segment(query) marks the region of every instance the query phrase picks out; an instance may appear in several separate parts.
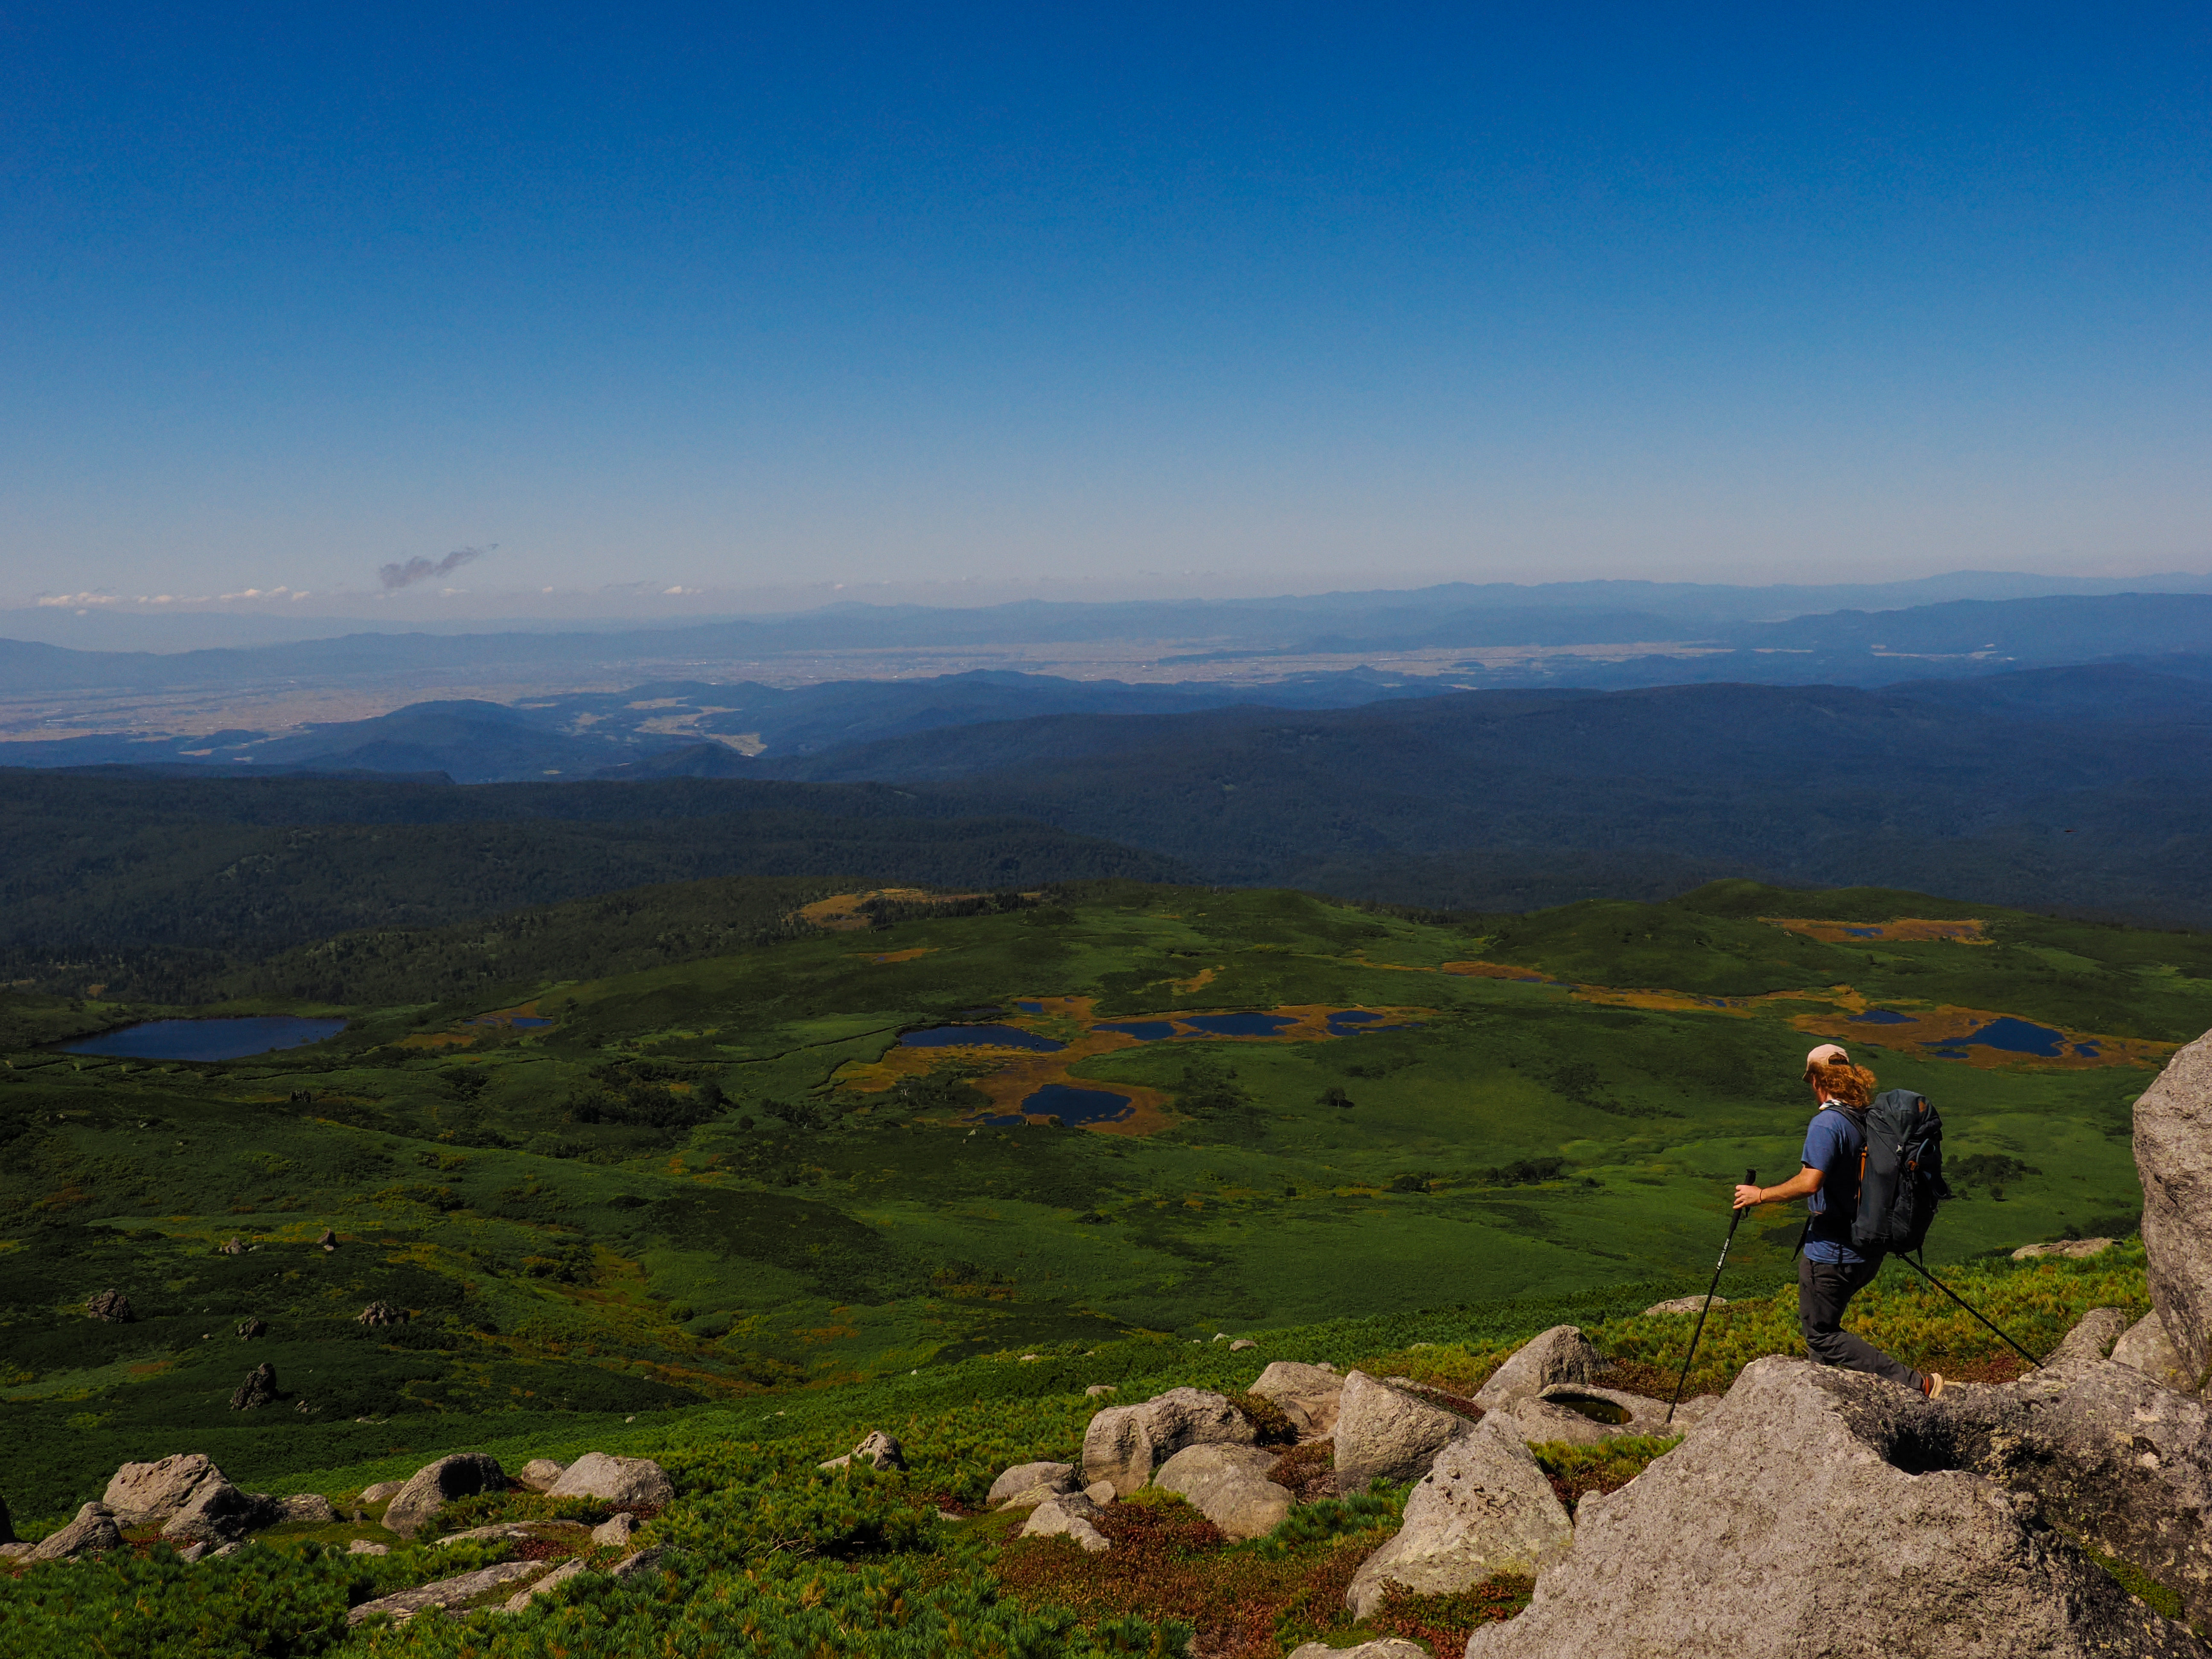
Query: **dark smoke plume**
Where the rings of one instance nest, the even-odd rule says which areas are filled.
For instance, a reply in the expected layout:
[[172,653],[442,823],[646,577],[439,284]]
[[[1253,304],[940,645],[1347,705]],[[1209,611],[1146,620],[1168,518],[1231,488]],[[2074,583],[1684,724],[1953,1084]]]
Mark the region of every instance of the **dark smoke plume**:
[[397,590],[424,579],[443,576],[492,550],[499,544],[494,544],[481,547],[465,547],[453,550],[437,562],[419,555],[404,562],[390,562],[380,567],[380,574],[384,589]]

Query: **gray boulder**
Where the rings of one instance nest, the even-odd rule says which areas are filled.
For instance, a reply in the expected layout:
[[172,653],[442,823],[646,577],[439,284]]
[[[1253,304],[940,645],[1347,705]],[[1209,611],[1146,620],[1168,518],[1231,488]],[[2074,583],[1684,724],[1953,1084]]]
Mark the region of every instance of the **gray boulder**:
[[1278,1360],[1268,1365],[1248,1392],[1273,1402],[1291,1419],[1301,1441],[1328,1438],[1334,1434],[1345,1379],[1330,1366]]
[[1413,1481],[1426,1474],[1437,1452],[1457,1434],[1470,1426],[1468,1420],[1440,1407],[1420,1401],[1356,1370],[1346,1374],[1334,1433],[1334,1467],[1341,1492],[1360,1491],[1376,1479]]
[[1229,1444],[1202,1444],[1188,1447],[1169,1458],[1155,1473],[1152,1485],[1179,1495],[1196,1508],[1231,1541],[1241,1541],[1271,1533],[1288,1515],[1294,1501],[1291,1492],[1267,1478],[1279,1454],[1255,1447]]
[[418,1470],[392,1498],[381,1520],[384,1528],[403,1537],[414,1538],[422,1530],[440,1507],[451,1499],[503,1490],[507,1483],[497,1461],[488,1454],[455,1454],[439,1459]]
[[388,1480],[374,1483],[362,1490],[358,1500],[365,1504],[374,1504],[382,1502],[395,1497],[404,1489],[407,1482],[401,1480]]
[[37,1562],[75,1559],[117,1548],[122,1545],[121,1531],[104,1504],[94,1501],[82,1506],[73,1521],[45,1539],[19,1559]]
[[391,1545],[356,1538],[348,1544],[349,1554],[386,1555],[391,1553]]
[[95,1294],[87,1302],[87,1311],[93,1318],[106,1322],[131,1322],[135,1318],[135,1313],[127,1297],[118,1290],[111,1288]]
[[402,1624],[424,1612],[468,1602],[498,1587],[544,1575],[550,1565],[542,1561],[511,1561],[498,1564],[365,1602],[350,1608],[346,1618],[349,1627],[381,1616]]
[[544,1492],[560,1479],[567,1466],[550,1459],[534,1459],[526,1464],[516,1478],[518,1484],[527,1490]]
[[[986,1507],[994,1509],[1012,1502],[1040,1503],[1046,1498],[1076,1489],[1076,1471],[1072,1464],[1053,1462],[1033,1462],[1011,1467],[995,1480],[986,1498]],[[1031,1498],[1029,1494],[1042,1490],[1043,1497]]]
[[1596,1381],[1604,1363],[1577,1326],[1561,1325],[1544,1331],[1510,1356],[1474,1396],[1474,1403],[1486,1411],[1539,1394],[1545,1387],[1562,1383],[1586,1384]]
[[2195,1378],[2190,1375],[2165,1330],[2161,1318],[2154,1309],[2121,1336],[2110,1354],[2111,1360],[2139,1370],[2166,1388],[2183,1392],[2195,1392]]
[[880,1470],[890,1469],[902,1470],[908,1467],[902,1443],[896,1437],[878,1431],[872,1431],[849,1452],[818,1465],[822,1470],[849,1467],[858,1462]]
[[575,1461],[547,1491],[548,1497],[591,1497],[627,1508],[662,1508],[674,1498],[673,1483],[660,1465],[650,1460],[592,1452]]
[[1178,1388],[1139,1404],[1107,1408],[1093,1417],[1085,1432],[1082,1467],[1085,1485],[1110,1480],[1118,1495],[1127,1497],[1146,1485],[1158,1464],[1188,1445],[1215,1443],[1251,1444],[1257,1437],[1252,1425],[1221,1395],[1191,1388]]
[[1489,1413],[1484,1420],[1515,1425],[1520,1438],[1529,1444],[1558,1442],[1591,1445],[1620,1436],[1662,1436],[1683,1434],[1719,1404],[1719,1396],[1707,1395],[1681,1401],[1668,1422],[1667,1401],[1590,1384],[1557,1383]]
[[188,1501],[163,1523],[161,1536],[174,1543],[198,1542],[216,1546],[239,1541],[250,1531],[271,1525],[283,1517],[277,1500],[267,1495],[246,1492],[219,1475],[197,1484]]
[[635,1516],[627,1511],[617,1511],[606,1521],[590,1531],[590,1540],[594,1546],[625,1550],[629,1544],[637,1525]]
[[277,1501],[278,1523],[308,1523],[319,1525],[334,1524],[338,1519],[337,1512],[328,1498],[318,1494],[299,1494],[283,1498]]
[[[2193,1635],[2142,1606],[2041,1517],[2036,1502],[1963,1468],[1944,1406],[1877,1378],[1772,1356],[1749,1365],[1699,1431],[1619,1492],[1582,1500],[1572,1552],[1540,1577],[1532,1605],[1516,1619],[1476,1631],[1467,1659],[1553,1659],[1562,1654],[1665,1656],[1674,1659],[2087,1659],[2088,1656],[2202,1656]],[[1838,1540],[1848,1540],[1848,1569],[1839,1579]]]
[[[1647,1307],[1644,1311],[1644,1316],[1684,1315],[1698,1315],[1706,1309],[1707,1300],[1705,1297],[1693,1295],[1662,1301]],[[1728,1299],[1715,1296],[1711,1298],[1710,1307],[1716,1309],[1729,1306]]]
[[1525,1444],[1505,1425],[1488,1419],[1448,1443],[1407,1499],[1401,1531],[1361,1565],[1346,1598],[1356,1618],[1368,1618],[1394,1585],[1423,1596],[1464,1591],[1499,1573],[1534,1574],[1564,1559],[1575,1540],[1569,1516]]
[[122,1527],[141,1527],[166,1522],[186,1506],[200,1486],[210,1481],[227,1484],[222,1473],[204,1454],[174,1454],[155,1462],[121,1465],[109,1482],[101,1500]]
[[1057,1496],[1033,1510],[1019,1536],[1066,1536],[1088,1553],[1105,1553],[1110,1547],[1109,1540],[1093,1524],[1099,1508],[1078,1492]]
[[381,1300],[376,1300],[366,1304],[356,1320],[365,1327],[397,1325],[408,1322],[409,1316],[404,1310]]
[[273,1402],[279,1394],[276,1375],[271,1364],[264,1362],[253,1368],[230,1399],[229,1405],[232,1410],[252,1410]]
[[2185,1372],[2200,1382],[2212,1368],[2212,1033],[2180,1048],[2134,1106],[2134,1153],[2145,1200],[2142,1226],[2152,1301]]
[[2011,1260],[2017,1261],[2049,1257],[2073,1259],[2084,1259],[2101,1254],[2112,1247],[2114,1241],[2108,1237],[2093,1237],[2033,1243],[2021,1247],[2011,1253]]
[[235,1327],[235,1334],[242,1340],[257,1340],[265,1335],[270,1328],[266,1321],[256,1316],[250,1316]]
[[1361,1643],[1350,1649],[1334,1649],[1319,1641],[1306,1643],[1292,1651],[1288,1659],[1431,1659],[1427,1649],[1416,1643],[1401,1638],[1383,1638]]
[[619,1561],[610,1571],[610,1576],[618,1579],[628,1578],[645,1572],[663,1570],[670,1551],[666,1547],[653,1547],[636,1552]]

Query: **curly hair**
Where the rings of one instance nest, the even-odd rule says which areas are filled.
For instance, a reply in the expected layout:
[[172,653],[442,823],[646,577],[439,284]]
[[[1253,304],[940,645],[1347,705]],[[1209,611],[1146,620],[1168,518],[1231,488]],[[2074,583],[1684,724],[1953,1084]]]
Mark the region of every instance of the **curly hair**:
[[1856,1109],[1863,1109],[1870,1103],[1876,1088],[1876,1077],[1865,1068],[1845,1063],[1827,1063],[1808,1066],[1806,1079],[1815,1085],[1824,1100],[1833,1100]]

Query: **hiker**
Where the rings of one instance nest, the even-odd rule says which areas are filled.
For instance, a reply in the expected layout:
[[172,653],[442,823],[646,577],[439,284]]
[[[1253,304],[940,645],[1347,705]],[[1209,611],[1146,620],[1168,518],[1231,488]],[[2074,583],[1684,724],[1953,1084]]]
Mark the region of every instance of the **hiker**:
[[1939,1396],[1944,1386],[1941,1374],[1920,1372],[1895,1360],[1839,1325],[1850,1298],[1875,1279],[1883,1257],[1882,1248],[1855,1246],[1853,1231],[1866,1139],[1863,1115],[1873,1100],[1875,1081],[1872,1073],[1851,1064],[1843,1047],[1826,1042],[1809,1051],[1804,1074],[1819,1105],[1807,1131],[1798,1175],[1772,1188],[1740,1183],[1735,1189],[1735,1208],[1806,1198],[1809,1215],[1798,1273],[1801,1326],[1810,1356],[1818,1364],[1865,1372],[1917,1389],[1929,1399]]

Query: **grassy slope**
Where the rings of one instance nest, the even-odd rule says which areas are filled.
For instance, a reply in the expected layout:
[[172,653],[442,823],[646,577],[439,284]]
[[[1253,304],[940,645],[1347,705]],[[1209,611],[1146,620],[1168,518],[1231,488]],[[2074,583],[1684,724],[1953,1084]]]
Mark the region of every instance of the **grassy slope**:
[[[380,1457],[409,1468],[464,1433],[519,1445],[594,1435],[624,1416],[755,1399],[762,1389],[920,1371],[917,1388],[966,1357],[1330,1319],[1353,1307],[1376,1315],[1699,1280],[1724,1225],[1725,1187],[1749,1164],[1777,1176],[1793,1165],[1805,1109],[1795,1077],[1810,1020],[1844,1018],[1838,983],[1890,1006],[1955,1004],[2168,1043],[2212,1024],[2212,953],[2198,940],[1978,911],[1997,944],[1818,944],[1754,917],[1961,915],[1918,896],[1778,894],[1735,885],[1661,907],[1586,905],[1512,923],[1504,938],[1357,911],[1292,894],[1115,888],[1085,902],[805,938],[542,992],[550,1030],[470,1025],[486,1003],[369,1009],[337,1043],[216,1067],[157,1066],[15,1053],[0,1076],[0,1300],[7,1326],[0,1486],[20,1516],[62,1515],[122,1460],[201,1448],[246,1480]],[[950,1124],[982,1104],[951,1068],[916,1087],[874,1089],[896,1031],[989,1004],[1090,996],[1101,1016],[1314,1005],[1418,1010],[1419,1028],[1330,1041],[1158,1042],[1077,1060],[1074,1081],[1155,1091],[1186,1104],[1151,1135]],[[1948,1261],[2065,1231],[2124,1228],[2137,1200],[2125,1131],[2144,1066],[1957,1062],[1860,1044],[1887,1082],[1920,1089],[1943,1107],[1954,1156],[2004,1157],[2031,1169],[1948,1210],[1930,1255]],[[1807,993],[1726,1009],[1437,971],[1475,958],[1528,963],[1588,987],[1669,987],[1720,996]],[[1771,1212],[1737,1246],[1753,1282],[1785,1273],[1796,1221]],[[224,1402],[248,1365],[266,1358],[290,1396],[280,1410],[234,1415]],[[79,1310],[111,1284],[132,1296],[137,1322],[100,1326]],[[351,1318],[371,1298],[415,1310],[408,1327],[363,1329]],[[102,1013],[18,1008],[25,1038]],[[1066,1037],[1080,1026],[1058,1006],[1024,1023]],[[273,1328],[251,1344],[230,1334],[250,1314]],[[326,1224],[345,1241],[331,1256],[308,1243]],[[239,1258],[212,1250],[234,1233],[257,1247]]]

